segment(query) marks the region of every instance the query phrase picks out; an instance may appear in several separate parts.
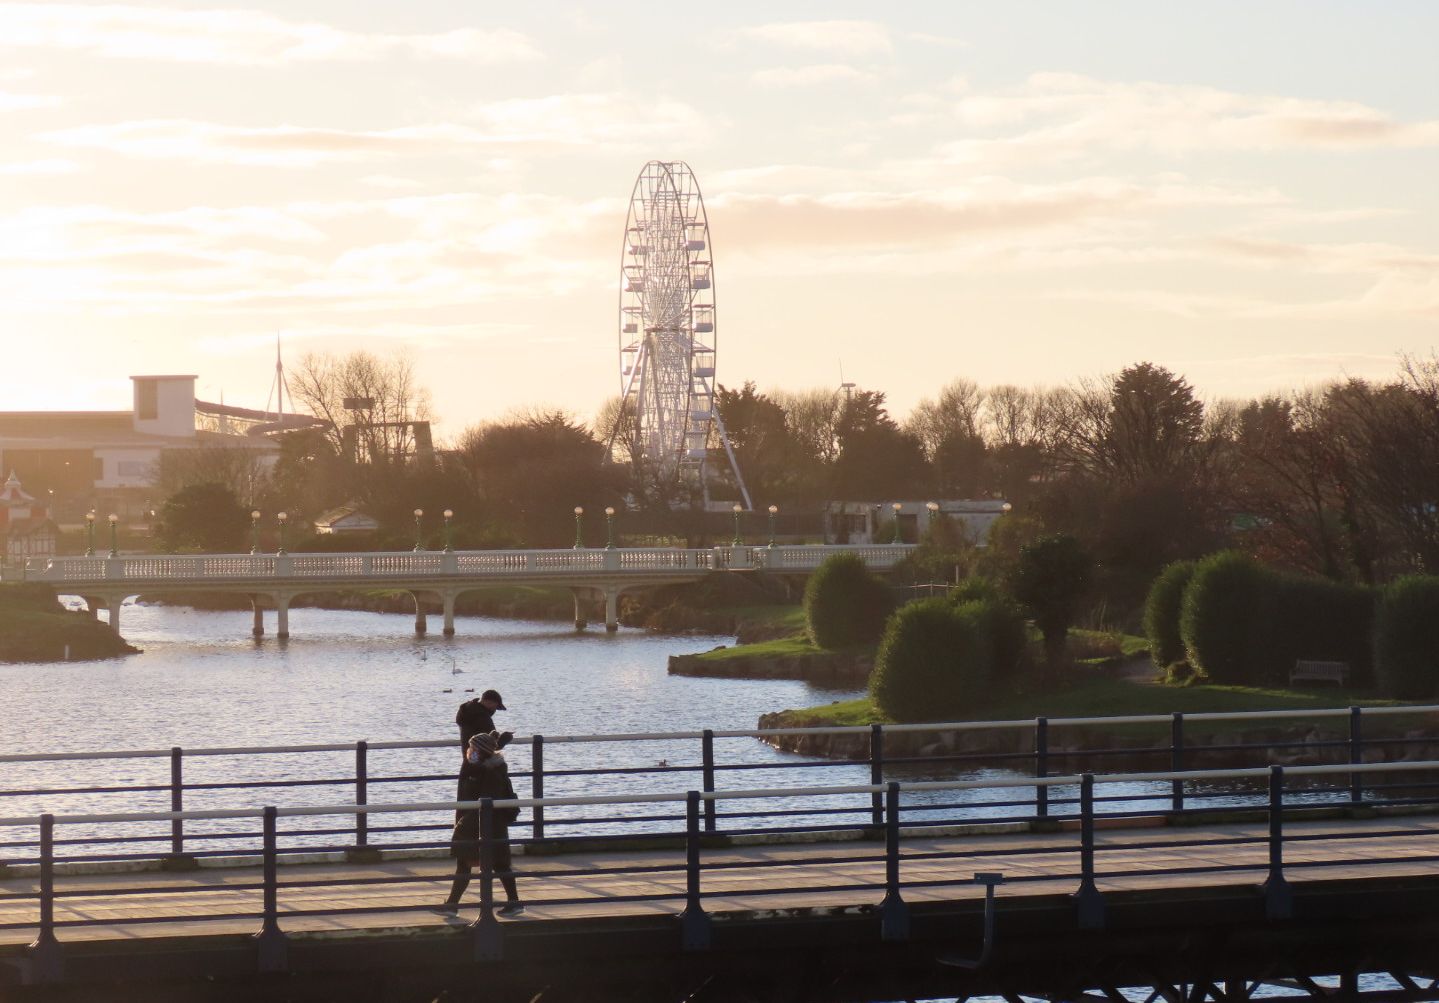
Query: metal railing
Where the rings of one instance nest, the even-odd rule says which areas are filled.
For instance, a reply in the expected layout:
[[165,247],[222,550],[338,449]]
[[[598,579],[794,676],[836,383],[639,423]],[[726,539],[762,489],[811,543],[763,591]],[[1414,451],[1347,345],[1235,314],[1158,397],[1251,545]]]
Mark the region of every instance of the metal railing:
[[[118,927],[184,922],[190,934],[209,921],[257,922],[260,971],[285,969],[287,923],[329,916],[363,927],[365,915],[410,914],[433,908],[449,873],[340,873],[280,880],[281,821],[323,818],[376,819],[393,814],[479,812],[479,916],[469,927],[478,958],[498,958],[504,951],[503,928],[496,915],[493,882],[515,875],[527,882],[526,900],[556,910],[577,906],[623,911],[644,904],[683,905],[677,916],[686,950],[705,950],[711,942],[706,900],[719,896],[769,902],[820,897],[878,905],[880,937],[900,941],[909,935],[908,893],[942,893],[975,882],[979,866],[993,882],[996,866],[1021,857],[1029,863],[1003,878],[1009,887],[1072,886],[1077,928],[1098,929],[1105,925],[1104,879],[1159,879],[1168,883],[1238,885],[1242,874],[1263,875],[1261,889],[1266,917],[1283,920],[1296,911],[1288,876],[1335,866],[1370,868],[1376,875],[1439,860],[1439,840],[1429,820],[1386,819],[1376,824],[1337,823],[1291,831],[1310,805],[1292,781],[1386,774],[1414,775],[1439,773],[1439,761],[1095,775],[1090,773],[1005,780],[920,781],[775,789],[701,790],[561,798],[250,807],[206,812],[54,814],[0,818],[0,831],[29,826],[39,831],[38,881],[33,889],[9,890],[0,883],[0,910],[22,900],[35,903],[30,918],[0,922],[0,936],[35,930],[28,976],[32,981],[60,981],[65,971],[61,931],[89,927]],[[215,884],[172,877],[164,883],[137,874],[133,886],[60,887],[57,830],[83,825],[217,820],[260,822],[254,848],[262,870],[258,881],[224,883],[222,910],[214,909]],[[535,858],[508,872],[495,867],[497,843],[533,844],[533,838],[508,839],[495,813],[509,807],[536,811],[575,807],[616,811],[633,820],[664,809],[672,842],[659,855]],[[747,855],[713,843],[704,826],[705,805],[726,803],[729,817],[761,818],[773,811],[765,805],[798,797],[813,801],[878,797],[880,813],[852,831],[861,841]],[[1003,798],[1017,786],[1035,803],[1041,790],[1076,789],[1078,798],[1056,820],[1064,822],[1042,839],[927,841],[906,851],[905,837],[934,834],[924,818],[915,818],[917,795],[992,792]],[[1101,795],[1102,788],[1135,783],[1165,785],[1177,781],[1262,783],[1257,827],[1194,828],[1191,835],[1132,828],[1096,839],[1098,818],[1148,815],[1148,808]],[[1387,852],[1360,860],[1350,848],[1354,839],[1384,839]],[[77,909],[58,917],[56,904],[103,899],[104,910]],[[364,899],[374,889],[403,890],[403,901],[389,893],[379,905]],[[189,908],[184,899],[197,893],[210,896],[209,908]],[[1286,860],[1286,849],[1295,842],[1306,848],[1301,860]],[[1107,868],[1105,859],[1121,850],[1125,861]],[[124,900],[144,896],[146,901],[127,912]],[[1426,795],[1411,803],[1433,808],[1436,799]],[[737,884],[740,875],[757,873],[763,878]],[[1177,860],[1175,850],[1203,850]],[[308,902],[285,908],[289,895]]]
[[813,570],[829,555],[841,552],[857,553],[873,570],[891,569],[914,549],[913,545],[884,545],[725,546],[708,548],[579,548],[532,550],[260,554],[31,558],[23,563],[24,580],[62,585],[138,582],[212,583],[282,580],[408,579],[444,576],[503,579],[528,576],[589,575],[699,574],[713,569],[799,571]]
[[[867,779],[870,785],[935,778],[965,770],[1000,769],[1013,773],[1013,784],[1085,770],[1103,775],[1132,764],[1165,765],[1173,775],[1164,787],[1145,792],[1151,810],[1176,813],[1226,810],[1254,802],[1257,794],[1239,784],[1213,786],[1197,779],[1194,768],[1215,765],[1257,766],[1301,753],[1310,759],[1357,766],[1372,758],[1402,759],[1439,742],[1439,737],[1366,735],[1364,720],[1399,715],[1432,718],[1439,705],[912,724],[517,737],[509,747],[513,761],[511,777],[533,797],[567,809],[566,797],[597,791],[658,793],[686,783],[704,793],[703,824],[706,833],[731,833],[749,821],[723,815],[713,795],[758,781],[775,790],[812,788],[817,778]],[[314,803],[320,791],[362,807],[373,800],[437,802],[453,789],[459,744],[451,739],[240,747],[0,754],[0,814],[63,812],[75,805],[117,807],[129,812],[234,809],[263,789],[277,805]],[[255,836],[217,823],[228,815],[174,817],[165,828],[105,825],[77,828],[63,847],[68,861],[82,863],[226,857]],[[285,834],[287,848],[335,850],[333,837],[347,837],[341,848],[352,855],[417,848],[448,823],[431,817],[401,818],[375,828],[361,811],[349,830]],[[541,802],[527,823],[530,838],[605,837],[643,823],[657,833],[676,820],[664,813],[621,824],[599,812],[548,809]],[[881,824],[883,799],[873,791],[862,806],[828,806],[817,812],[797,794],[765,823],[782,831],[827,824],[829,816],[858,812],[871,827]],[[1279,724],[1297,721],[1341,722],[1332,735],[1275,737],[1257,741],[1193,740],[1197,726]],[[993,819],[1040,820],[1063,810],[1076,794],[1038,783],[1030,795],[989,804],[985,811]],[[849,739],[849,753],[833,758],[738,751],[736,742],[785,737]],[[1335,786],[1314,785],[1308,796],[1331,804],[1384,805],[1399,795],[1389,786],[1369,782],[1356,770]],[[0,866],[37,863],[38,835],[0,834]],[[1129,744],[1061,745],[1059,738],[1089,728],[1148,730]],[[937,803],[926,808],[938,824],[967,806]],[[926,733],[935,739],[922,747],[911,739]]]

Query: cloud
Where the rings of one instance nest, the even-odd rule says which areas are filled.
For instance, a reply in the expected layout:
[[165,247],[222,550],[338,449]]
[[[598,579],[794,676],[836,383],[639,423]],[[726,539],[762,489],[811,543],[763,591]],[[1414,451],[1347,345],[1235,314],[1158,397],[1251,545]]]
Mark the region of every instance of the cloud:
[[59,96],[17,93],[0,90],[0,112],[30,110],[44,108],[56,107],[63,102]]
[[291,21],[261,11],[238,9],[184,10],[132,6],[34,3],[0,3],[0,47],[23,47],[77,51],[115,58],[218,64],[261,65],[317,61],[366,61],[395,56],[459,59],[475,64],[497,64],[536,59],[540,54],[527,37],[513,30],[464,28],[433,34],[392,34],[351,32],[318,23]]
[[970,136],[940,145],[940,154],[953,163],[1044,162],[1118,152],[1148,151],[1173,156],[1209,151],[1268,151],[1284,149],[1322,149],[1413,148],[1439,145],[1439,120],[1404,122],[1362,103],[1246,94],[1207,87],[1141,82],[1109,82],[1074,74],[1045,73],[1032,76],[1018,87],[985,93],[964,92],[949,106],[949,113]]
[[81,167],[72,160],[57,158],[53,159],[0,163],[0,175],[25,176],[64,175],[78,173]]
[[279,167],[312,167],[322,163],[404,156],[450,156],[472,148],[573,148],[604,144],[612,150],[641,147],[660,140],[679,146],[702,143],[708,134],[700,115],[688,105],[672,101],[648,101],[612,94],[568,94],[497,102],[480,106],[471,113],[474,123],[440,123],[375,130],[291,126],[244,127],[181,119],[146,120],[76,127],[41,135],[41,140],[68,147],[99,149],[133,157]]
[[879,22],[859,20],[826,20],[820,21],[776,22],[740,29],[736,34],[742,39],[776,46],[855,57],[889,56],[893,47],[888,28]]
[[835,82],[861,82],[875,80],[876,74],[845,64],[817,64],[797,67],[779,67],[755,71],[751,76],[752,81],[763,86],[811,86]]

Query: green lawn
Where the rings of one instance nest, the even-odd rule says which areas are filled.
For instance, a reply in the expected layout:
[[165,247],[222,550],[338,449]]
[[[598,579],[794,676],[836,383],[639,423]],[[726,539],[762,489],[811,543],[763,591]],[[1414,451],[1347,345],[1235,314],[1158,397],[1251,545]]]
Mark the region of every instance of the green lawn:
[[800,657],[821,654],[821,649],[816,648],[805,635],[801,634],[777,639],[747,644],[730,646],[695,655],[696,660],[710,662],[720,662],[757,657]]
[[[1179,687],[1151,685],[1110,678],[1090,678],[1063,688],[1045,688],[1034,692],[1008,695],[968,716],[974,720],[1020,720],[1043,716],[1051,718],[1098,717],[1182,713],[1341,708],[1351,706],[1396,706],[1400,701],[1380,699],[1372,695],[1330,687],[1289,690],[1234,686],[1198,685]],[[796,720],[812,726],[890,723],[867,698],[787,711]],[[1190,730],[1203,731],[1205,727],[1198,722]]]

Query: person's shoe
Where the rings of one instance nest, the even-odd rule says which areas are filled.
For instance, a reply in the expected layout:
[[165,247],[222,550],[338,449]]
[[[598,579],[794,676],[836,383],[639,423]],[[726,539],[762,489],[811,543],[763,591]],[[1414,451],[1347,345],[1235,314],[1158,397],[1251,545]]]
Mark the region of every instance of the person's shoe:
[[525,906],[517,900],[512,900],[507,902],[496,910],[498,914],[506,917],[519,915],[525,911]]
[[442,915],[449,916],[453,916],[457,914],[458,910],[458,903],[447,902],[440,905],[429,907],[429,911]]

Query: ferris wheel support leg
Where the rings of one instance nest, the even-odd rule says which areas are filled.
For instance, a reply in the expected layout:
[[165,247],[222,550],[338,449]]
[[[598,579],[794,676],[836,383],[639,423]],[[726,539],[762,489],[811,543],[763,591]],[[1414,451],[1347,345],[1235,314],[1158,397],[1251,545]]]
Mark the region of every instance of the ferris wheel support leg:
[[732,471],[743,500],[745,510],[753,510],[752,500],[738,465],[731,443],[724,426],[723,420],[717,408],[715,409],[714,419]]

